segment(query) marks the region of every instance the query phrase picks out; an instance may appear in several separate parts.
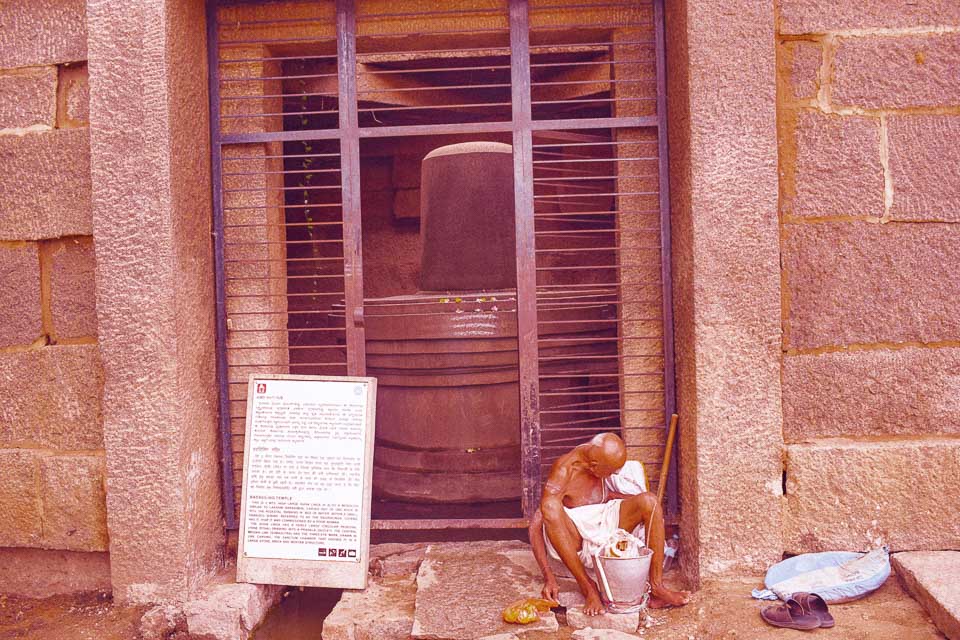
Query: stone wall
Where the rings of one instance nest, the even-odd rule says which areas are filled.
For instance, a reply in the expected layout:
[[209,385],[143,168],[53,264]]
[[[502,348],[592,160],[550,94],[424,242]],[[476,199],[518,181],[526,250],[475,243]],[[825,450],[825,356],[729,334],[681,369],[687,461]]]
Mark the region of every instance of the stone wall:
[[[105,494],[105,472],[101,404],[103,377],[97,341],[89,152],[85,6],[81,0],[2,3],[0,12],[0,132],[0,310],[0,465],[4,481],[0,487],[0,580],[4,591],[34,594],[109,586]],[[38,564],[50,569],[47,577],[37,570]]]
[[947,0],[914,3],[898,0],[859,3],[824,0],[778,0],[777,32],[783,347],[783,429],[786,446],[784,483],[786,494],[784,546],[787,552],[868,548],[884,541],[896,549],[942,549],[960,546],[960,521],[945,515],[957,512],[960,468],[960,190],[960,4]]

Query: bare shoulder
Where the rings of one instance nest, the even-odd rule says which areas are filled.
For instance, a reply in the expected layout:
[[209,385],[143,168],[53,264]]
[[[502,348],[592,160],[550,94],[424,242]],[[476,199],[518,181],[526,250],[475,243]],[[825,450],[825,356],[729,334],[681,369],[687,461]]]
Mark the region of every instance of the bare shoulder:
[[544,484],[543,491],[544,497],[552,495],[562,498],[566,495],[569,483],[572,473],[572,460],[570,454],[566,454],[555,461]]

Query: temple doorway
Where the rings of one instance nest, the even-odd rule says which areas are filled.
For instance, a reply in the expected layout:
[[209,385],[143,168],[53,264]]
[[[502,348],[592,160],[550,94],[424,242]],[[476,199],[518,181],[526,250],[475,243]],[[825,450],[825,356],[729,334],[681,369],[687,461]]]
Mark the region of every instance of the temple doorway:
[[219,6],[211,47],[217,201],[218,277],[223,435],[229,515],[238,505],[247,376],[251,373],[375,375],[379,382],[373,511],[375,529],[519,528],[538,503],[541,479],[559,454],[601,431],[618,431],[652,478],[658,477],[667,416],[674,411],[667,196],[663,97],[662,14],[658,3],[479,0],[442,9],[433,3],[341,2],[242,3]]

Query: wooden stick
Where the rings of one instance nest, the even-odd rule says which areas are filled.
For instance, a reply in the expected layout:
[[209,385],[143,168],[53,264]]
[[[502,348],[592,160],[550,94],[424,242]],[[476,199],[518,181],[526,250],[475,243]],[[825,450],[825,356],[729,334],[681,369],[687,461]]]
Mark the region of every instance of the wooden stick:
[[672,449],[678,420],[678,414],[674,413],[671,417],[669,429],[666,442],[664,455],[658,487],[657,500],[657,504],[662,504],[662,502],[666,486],[671,460]]

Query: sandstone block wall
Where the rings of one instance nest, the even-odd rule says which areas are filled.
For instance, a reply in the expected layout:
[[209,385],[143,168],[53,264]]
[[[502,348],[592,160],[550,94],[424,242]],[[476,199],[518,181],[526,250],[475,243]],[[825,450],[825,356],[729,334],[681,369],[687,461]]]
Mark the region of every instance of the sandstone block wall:
[[956,512],[960,503],[956,481],[960,447],[960,181],[960,7],[956,2],[777,0],[777,31],[783,351],[782,383],[785,454],[784,545],[787,552],[868,548],[884,542],[896,549],[946,549],[960,546],[960,525],[944,515]]
[[[35,593],[45,571],[51,574],[47,592],[108,586],[104,448],[100,406],[103,378],[97,341],[94,288],[87,97],[85,3],[80,0],[17,0],[0,4],[0,142],[0,317],[0,467],[4,479],[0,491],[0,556],[0,591]],[[91,569],[78,579],[63,580],[77,566]]]

